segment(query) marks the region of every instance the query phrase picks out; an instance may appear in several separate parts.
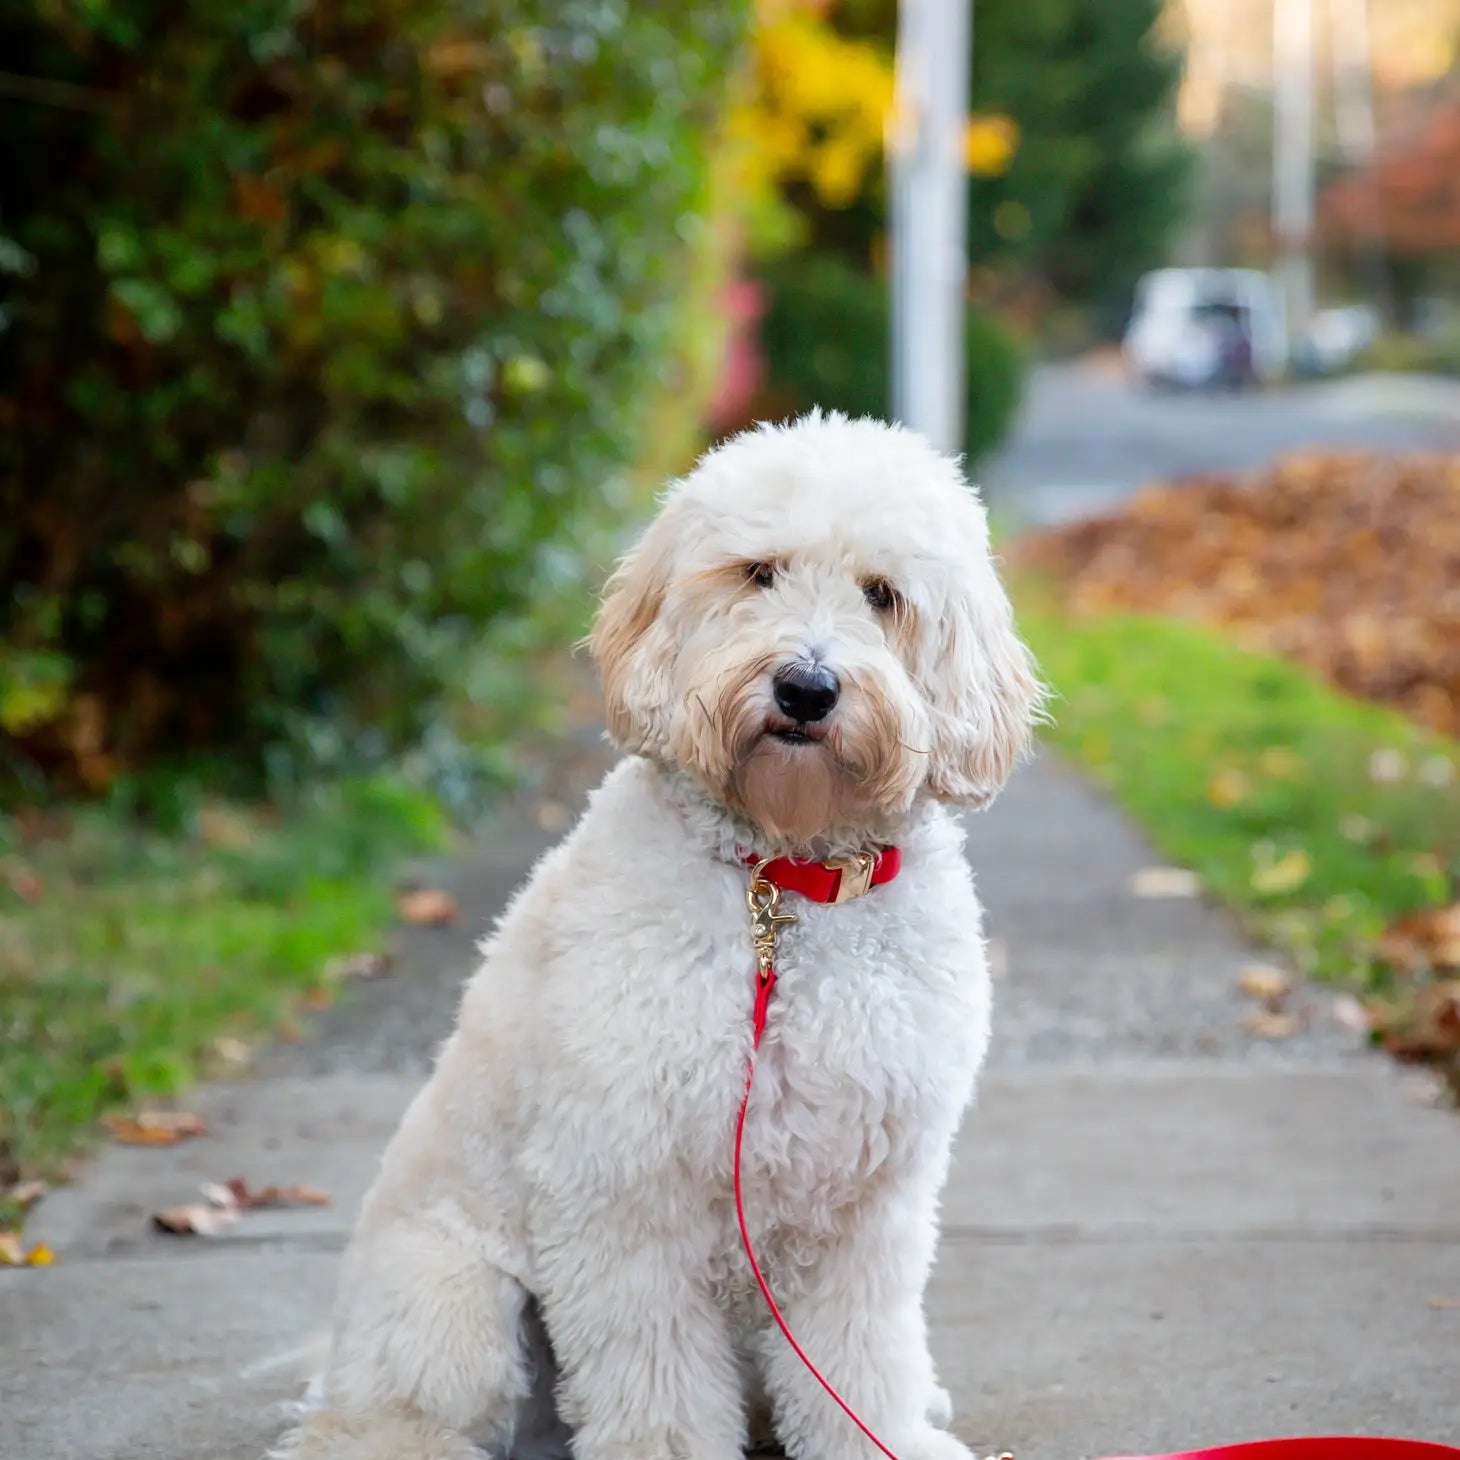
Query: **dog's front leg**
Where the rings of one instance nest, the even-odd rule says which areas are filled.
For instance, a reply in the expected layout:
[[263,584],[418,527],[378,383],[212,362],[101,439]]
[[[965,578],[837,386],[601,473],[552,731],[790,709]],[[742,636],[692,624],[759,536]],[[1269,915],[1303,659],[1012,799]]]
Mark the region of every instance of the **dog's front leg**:
[[[678,1233],[672,1197],[654,1209],[627,1199],[588,1212],[567,1210],[559,1239],[542,1243],[540,1295],[551,1341],[561,1369],[559,1410],[572,1431],[574,1460],[742,1460],[745,1423],[739,1368],[728,1323],[711,1299],[705,1279],[706,1255],[695,1241]],[[708,1221],[685,1221],[686,1230],[708,1231]]]
[[[903,1460],[972,1460],[966,1446],[931,1421],[946,1408],[946,1394],[939,1388],[928,1344],[923,1295],[936,1240],[936,1192],[913,1193],[880,1192],[848,1218],[848,1225],[785,1297],[782,1314],[807,1354],[862,1420]],[[793,1460],[876,1460],[877,1452],[838,1409],[773,1326],[762,1337],[762,1357],[779,1439]]]

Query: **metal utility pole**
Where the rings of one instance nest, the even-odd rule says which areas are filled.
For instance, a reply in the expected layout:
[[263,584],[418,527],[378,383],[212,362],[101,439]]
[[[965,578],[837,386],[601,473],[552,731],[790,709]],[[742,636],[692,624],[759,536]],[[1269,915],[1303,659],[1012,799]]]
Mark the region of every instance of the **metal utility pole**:
[[1311,250],[1314,214],[1314,0],[1274,0],[1274,45],[1273,232],[1276,246],[1278,281],[1284,303],[1286,336],[1289,354],[1304,337],[1313,312],[1314,286]]
[[969,107],[972,0],[901,0],[898,9],[895,110],[889,147],[892,171],[892,373],[893,415],[944,451],[959,452],[964,442],[963,360],[966,260],[966,197],[965,134]]
[[1377,157],[1378,140],[1370,34],[1370,0],[1329,0],[1336,124],[1340,149],[1347,168],[1370,173],[1365,199],[1369,235],[1359,246],[1360,261],[1373,291],[1374,304],[1382,320],[1391,324],[1395,312],[1393,291],[1382,240],[1382,204],[1372,172]]

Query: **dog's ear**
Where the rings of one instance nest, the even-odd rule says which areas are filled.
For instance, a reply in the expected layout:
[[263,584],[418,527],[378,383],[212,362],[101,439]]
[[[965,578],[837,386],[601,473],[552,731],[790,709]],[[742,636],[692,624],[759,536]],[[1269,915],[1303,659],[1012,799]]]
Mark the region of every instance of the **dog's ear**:
[[599,667],[603,683],[608,731],[614,742],[627,751],[650,754],[663,749],[667,736],[673,654],[673,638],[660,618],[673,568],[674,530],[669,521],[673,514],[667,511],[652,523],[640,543],[623,558],[608,582],[600,611],[587,643]]
[[1015,630],[1012,609],[990,561],[983,562],[969,580],[951,592],[932,631],[933,651],[924,684],[934,723],[927,786],[938,799],[959,805],[982,806],[991,801],[1007,780],[1028,745],[1034,725],[1040,720],[1046,693],[1031,656]]

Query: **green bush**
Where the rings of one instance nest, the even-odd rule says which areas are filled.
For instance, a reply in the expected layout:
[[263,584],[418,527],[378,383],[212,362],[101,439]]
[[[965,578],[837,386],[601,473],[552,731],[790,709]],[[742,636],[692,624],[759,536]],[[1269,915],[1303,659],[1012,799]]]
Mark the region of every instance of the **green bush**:
[[393,741],[415,736],[493,623],[526,603],[543,577],[578,572],[569,530],[626,462],[646,390],[663,380],[667,329],[706,195],[706,157],[748,6],[719,0],[349,0],[309,6],[295,0],[94,0],[9,7],[0,25],[0,129],[7,159],[0,204],[0,727],[30,760],[77,766],[94,779],[155,751],[202,744],[268,744],[326,722],[375,726]]
[[[890,307],[886,285],[872,276],[858,272],[833,255],[813,252],[780,258],[759,272],[768,297],[759,332],[767,371],[761,413],[784,414],[818,405],[856,415],[887,416],[890,412]],[[1019,403],[1022,374],[1020,350],[1004,328],[987,311],[969,308],[965,333],[966,453],[972,461],[982,456],[1001,440]]]

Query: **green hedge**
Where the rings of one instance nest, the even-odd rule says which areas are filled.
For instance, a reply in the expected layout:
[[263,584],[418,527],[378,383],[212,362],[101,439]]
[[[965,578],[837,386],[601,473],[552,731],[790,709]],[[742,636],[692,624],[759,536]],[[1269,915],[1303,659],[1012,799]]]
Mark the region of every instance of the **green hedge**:
[[[814,251],[781,258],[761,269],[759,276],[767,292],[766,311],[759,328],[767,375],[762,408],[771,413],[803,410],[814,405],[858,415],[888,416],[890,409],[890,307],[886,283],[853,269],[833,255]],[[1004,436],[1019,402],[1022,378],[1021,352],[1006,330],[987,311],[969,308],[965,333],[966,452],[973,461],[987,453]]]
[[614,487],[646,395],[666,370],[665,336],[706,195],[706,157],[748,8],[742,0],[342,0],[91,0],[10,8],[0,24],[0,132],[7,162],[0,188],[0,716],[13,761],[106,767],[183,745],[272,742],[318,723],[372,724],[396,740],[416,735],[495,619],[521,609],[543,574],[580,571],[562,548],[576,516]]

